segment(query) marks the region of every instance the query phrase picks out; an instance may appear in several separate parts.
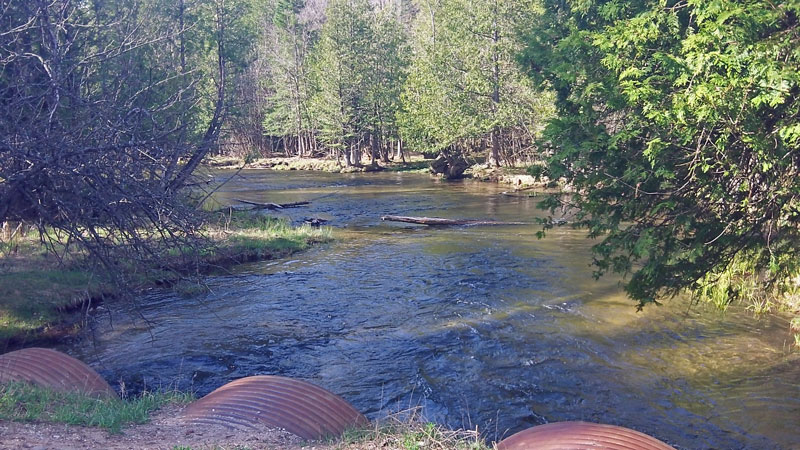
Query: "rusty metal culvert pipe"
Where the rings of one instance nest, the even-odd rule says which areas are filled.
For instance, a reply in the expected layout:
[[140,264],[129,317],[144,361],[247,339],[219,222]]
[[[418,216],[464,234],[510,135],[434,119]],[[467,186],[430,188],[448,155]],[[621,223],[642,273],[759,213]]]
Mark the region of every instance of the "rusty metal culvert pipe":
[[110,386],[98,373],[82,362],[63,353],[50,349],[33,347],[14,351],[0,355],[0,383],[17,382],[25,382],[63,392],[78,392],[92,396],[105,397],[117,397],[116,393]]
[[643,433],[626,428],[617,426],[576,421],[570,422],[558,422],[532,427],[517,433],[503,440],[497,444],[497,450],[594,450],[598,449],[615,450],[674,450],[674,448],[657,439]]
[[184,411],[182,417],[182,422],[196,425],[216,424],[235,429],[252,428],[261,425],[281,428],[302,438],[312,440],[341,434],[347,429],[363,426],[369,423],[365,417],[344,399],[322,388],[307,382],[278,376],[251,376],[228,383],[189,405]]

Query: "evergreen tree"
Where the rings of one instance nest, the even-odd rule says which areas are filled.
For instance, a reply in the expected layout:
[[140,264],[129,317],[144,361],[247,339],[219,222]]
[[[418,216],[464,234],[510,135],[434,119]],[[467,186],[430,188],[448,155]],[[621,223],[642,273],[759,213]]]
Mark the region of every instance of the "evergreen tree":
[[280,0],[274,5],[270,22],[266,28],[265,51],[268,64],[268,72],[264,81],[270,90],[269,105],[264,118],[264,131],[269,135],[283,137],[287,154],[292,153],[302,156],[309,156],[313,150],[315,141],[312,119],[308,112],[310,98],[312,94],[309,78],[308,56],[314,42],[316,34],[311,25],[301,20],[299,16],[305,5],[302,1]]
[[[603,239],[594,249],[598,276],[608,270],[632,275],[625,288],[642,305],[687,288],[713,285],[721,272],[742,276],[755,273],[759,284],[776,287],[797,273],[800,249],[800,126],[799,26],[800,2],[725,1],[573,1],[547,0],[547,13],[535,28],[526,57],[535,77],[549,81],[558,93],[559,118],[551,123],[546,134],[557,150],[549,165],[550,177],[562,177],[577,190],[570,198],[552,197],[545,205],[551,208],[577,206],[578,224],[588,228],[591,236]],[[723,292],[727,299],[744,294],[731,288]]]
[[536,90],[517,64],[516,56],[522,47],[519,32],[531,24],[538,11],[537,2],[528,0],[426,0],[421,3],[415,29],[415,57],[404,93],[404,110],[403,119],[405,135],[422,149],[428,146],[433,150],[456,147],[465,149],[485,143],[489,149],[488,160],[498,166],[504,157],[510,159],[504,148],[512,141],[512,129],[524,130],[529,141],[537,129],[537,122],[543,122],[548,114],[548,97]]
[[346,165],[360,165],[363,150],[368,147],[374,163],[376,153],[380,153],[387,136],[394,134],[395,115],[399,105],[398,94],[404,75],[404,38],[398,22],[388,12],[376,12],[366,0],[334,0],[329,3],[326,11],[327,19],[321,31],[319,43],[315,48],[312,77],[316,91],[312,99],[313,115],[319,125],[319,136],[324,143],[344,156]]
[[380,157],[384,162],[388,162],[390,141],[399,141],[399,133],[396,117],[401,107],[400,95],[406,76],[406,69],[410,58],[406,33],[397,18],[400,12],[388,5],[374,15],[373,36],[370,64],[367,97],[366,101],[369,105],[369,114],[367,118],[370,136],[370,153],[374,164],[376,157]]

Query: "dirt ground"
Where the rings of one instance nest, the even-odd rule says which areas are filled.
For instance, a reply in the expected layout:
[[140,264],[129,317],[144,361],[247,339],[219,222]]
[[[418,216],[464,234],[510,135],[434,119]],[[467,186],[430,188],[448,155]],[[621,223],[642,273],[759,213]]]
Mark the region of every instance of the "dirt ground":
[[321,450],[335,450],[337,446],[323,443],[305,442],[300,438],[285,431],[267,428],[251,430],[232,430],[219,426],[192,426],[179,423],[177,419],[179,408],[173,407],[160,411],[148,424],[136,425],[125,428],[121,434],[111,434],[104,429],[51,423],[27,423],[0,421],[0,449],[70,450],[87,449],[160,449],[174,450],[190,448],[194,450],[217,449],[226,450],[230,449]]
[[[397,436],[378,434],[371,438],[354,443],[306,441],[286,431],[267,427],[247,430],[233,430],[220,426],[204,425],[200,426],[181,423],[177,418],[183,407],[172,405],[161,410],[146,424],[125,427],[121,434],[112,434],[100,428],[51,423],[25,423],[0,420],[0,449],[61,450],[107,449],[114,450],[131,449],[140,450],[328,450],[406,450],[407,444],[397,441]],[[455,448],[445,442],[437,442],[438,445],[419,444],[425,448],[436,450]]]

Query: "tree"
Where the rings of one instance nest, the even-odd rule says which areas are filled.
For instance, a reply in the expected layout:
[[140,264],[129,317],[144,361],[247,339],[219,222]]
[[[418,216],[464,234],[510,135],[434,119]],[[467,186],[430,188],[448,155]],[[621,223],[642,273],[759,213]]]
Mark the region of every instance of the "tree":
[[320,138],[325,144],[337,151],[337,155],[343,155],[347,166],[360,165],[362,148],[369,139],[369,117],[371,113],[368,97],[370,91],[372,50],[376,37],[374,27],[374,12],[367,0],[333,0],[328,5],[326,12],[327,19],[322,28],[319,43],[315,48],[312,77],[316,91],[312,101],[313,114],[318,121]]
[[390,140],[400,141],[397,117],[401,107],[401,91],[407,75],[406,68],[410,59],[408,44],[408,38],[402,25],[398,19],[402,13],[401,4],[396,10],[391,4],[379,10],[374,14],[372,47],[369,60],[370,68],[367,83],[366,101],[369,113],[366,119],[369,128],[370,154],[374,165],[376,157],[380,157],[383,162],[389,162]]
[[305,7],[304,2],[277,1],[274,6],[269,22],[266,27],[265,52],[269,68],[262,82],[266,83],[270,91],[269,104],[263,120],[264,130],[268,135],[283,137],[287,156],[291,147],[298,156],[309,156],[315,147],[315,140],[312,120],[309,116],[309,102],[312,94],[309,78],[308,55],[316,38],[316,24],[307,22],[299,16]]
[[726,1],[573,1],[547,0],[545,14],[530,37],[525,58],[535,79],[549,81],[557,92],[559,117],[550,124],[545,134],[556,150],[548,168],[550,177],[562,177],[576,189],[569,198],[551,197],[544,205],[549,208],[578,208],[577,224],[588,228],[590,236],[603,239],[593,248],[598,276],[608,271],[631,274],[625,289],[642,306],[701,283],[713,283],[719,273],[745,266],[743,270],[758,273],[764,286],[777,286],[798,272],[800,244],[800,121],[799,83],[800,4],[796,2]]
[[522,45],[518,32],[531,24],[538,11],[538,2],[523,0],[426,0],[420,4],[421,13],[417,17],[416,28],[415,57],[404,92],[404,129],[408,139],[423,149],[429,145],[433,151],[461,146],[465,150],[488,141],[488,161],[498,166],[503,159],[513,160],[509,146],[525,139],[529,142],[548,113],[547,96],[533,87],[517,63],[516,56]]
[[134,258],[158,258],[164,251],[192,243],[200,221],[185,200],[192,173],[207,152],[215,146],[229,105],[226,97],[229,60],[235,52],[225,47],[237,35],[230,25],[231,10],[224,0],[194,3],[192,9],[182,2],[169,9],[159,1],[5,0],[2,4],[0,51],[0,222],[25,221],[38,227],[52,249],[79,246],[89,251],[91,259],[115,273],[119,255]]

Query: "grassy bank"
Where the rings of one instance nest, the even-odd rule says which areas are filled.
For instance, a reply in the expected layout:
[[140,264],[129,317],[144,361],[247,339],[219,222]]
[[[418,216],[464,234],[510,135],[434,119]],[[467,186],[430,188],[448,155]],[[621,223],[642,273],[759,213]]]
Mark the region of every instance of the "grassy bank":
[[150,418],[151,413],[169,404],[184,405],[195,399],[192,395],[175,391],[153,392],[145,392],[134,398],[123,399],[115,398],[96,398],[77,393],[60,392],[23,383],[10,383],[0,386],[0,419],[25,422],[47,422],[98,427],[103,428],[113,433],[120,433],[122,428],[129,425],[146,423]]
[[0,341],[7,345],[34,335],[39,339],[55,337],[73,329],[80,311],[92,299],[98,299],[114,294],[114,288],[99,276],[81,268],[76,260],[61,261],[45,249],[35,232],[16,238],[13,242],[0,244]]
[[316,228],[306,225],[295,227],[283,220],[259,214],[232,211],[224,215],[214,224],[209,226],[206,231],[207,236],[214,245],[202,250],[202,260],[211,266],[279,258],[307,248],[315,243],[328,242],[331,238],[330,228]]
[[[14,241],[0,244],[0,342],[5,342],[0,350],[26,342],[30,343],[57,339],[73,332],[79,327],[82,314],[94,301],[116,297],[120,289],[136,290],[159,284],[179,282],[175,286],[185,292],[191,292],[193,284],[185,281],[178,282],[182,277],[180,259],[176,253],[174,263],[168,257],[158,260],[163,268],[146,270],[131,265],[130,284],[124,287],[111,282],[101,273],[94,272],[82,261],[80,252],[67,258],[60,258],[44,248],[38,233],[31,232],[24,236],[17,236]],[[295,228],[283,221],[261,215],[252,215],[241,211],[213,216],[201,233],[205,239],[204,245],[192,250],[202,272],[208,273],[239,263],[283,257],[306,248],[313,244],[331,239],[329,230],[304,226]]]

